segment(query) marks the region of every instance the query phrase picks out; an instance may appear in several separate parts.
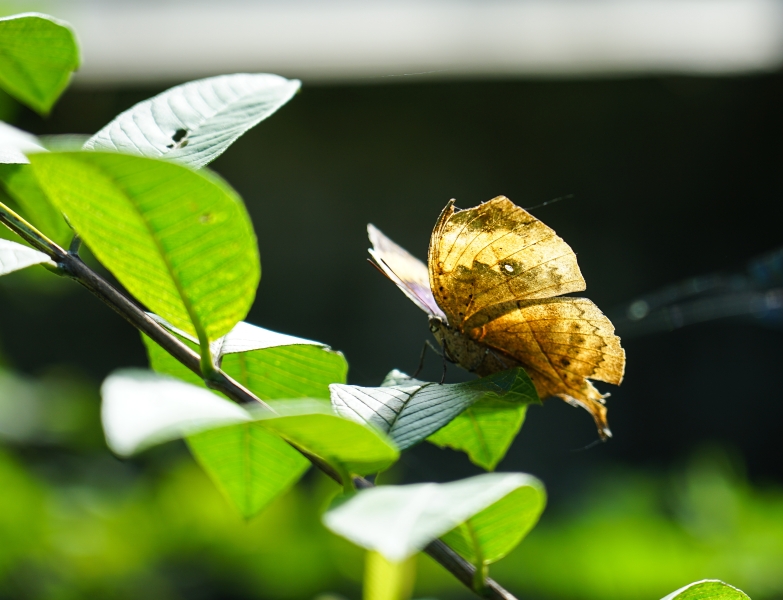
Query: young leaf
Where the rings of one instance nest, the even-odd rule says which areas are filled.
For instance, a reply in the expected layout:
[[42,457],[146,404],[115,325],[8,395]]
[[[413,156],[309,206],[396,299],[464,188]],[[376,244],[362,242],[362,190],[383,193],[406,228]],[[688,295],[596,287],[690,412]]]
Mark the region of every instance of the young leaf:
[[701,580],[703,581],[694,582],[679,589],[666,596],[663,600],[750,600],[748,596],[742,591],[734,587],[719,580]]
[[382,387],[376,388],[342,385],[330,385],[332,403],[337,413],[356,421],[370,424],[387,433],[402,450],[423,440],[448,423],[469,406],[481,400],[494,399],[503,399],[510,402],[528,403],[537,400],[528,376],[522,369],[516,368],[469,382],[443,385],[415,380],[398,371],[392,371],[387,377]]
[[[494,520],[494,505],[519,488],[530,488],[543,497],[543,485],[532,476],[516,473],[490,473],[446,484],[429,483],[400,486],[385,486],[364,490],[331,508],[323,517],[324,524],[334,532],[369,550],[378,551],[391,561],[402,561],[422,549],[429,543],[479,514],[489,510],[481,526],[488,531]],[[497,510],[504,515],[509,507],[501,503]]]
[[55,102],[67,85],[71,75],[79,66],[79,51],[75,35],[69,24],[47,15],[32,13],[0,18],[0,86],[18,100],[44,115],[48,113]]
[[299,401],[289,401],[285,403],[273,403],[275,410],[283,412],[283,416],[270,417],[266,415],[260,415],[263,419],[261,424],[306,451],[323,459],[344,474],[356,474],[363,475],[380,471],[386,469],[398,459],[399,451],[386,437],[374,429],[328,412],[328,404],[324,403],[322,411],[314,411],[310,402],[305,405],[307,410],[301,412]]
[[0,121],[0,164],[29,164],[29,161],[25,154],[29,152],[42,152],[46,151],[44,147],[40,145],[35,136],[5,123]]
[[516,489],[488,508],[480,512],[443,536],[443,540],[466,559],[475,565],[481,564],[488,565],[501,559],[517,546],[538,521],[546,503],[545,489],[534,479],[529,484]]
[[[264,400],[287,398],[328,398],[328,385],[333,381],[344,381],[348,365],[342,355],[317,342],[313,342],[267,330],[245,323],[240,323],[223,338],[213,343],[213,356],[222,361],[222,369],[228,374]],[[260,510],[269,496],[265,477],[261,477],[257,471],[262,468],[272,468],[256,464],[257,458],[270,454],[268,429],[257,423],[223,428],[188,437],[187,442],[194,455],[216,484],[244,516],[249,517]],[[143,335],[151,367],[157,371],[170,374],[197,385],[203,386],[201,379],[172,357],[153,341]],[[286,463],[297,462],[287,467],[293,482],[310,463],[274,434],[276,452],[285,457]],[[153,315],[163,325],[181,337],[185,343],[196,346],[196,341],[184,332],[175,330],[170,324]],[[248,349],[241,354],[224,354],[230,350]],[[272,481],[284,481],[273,476]]]
[[209,163],[221,154],[242,134],[272,114],[293,97],[300,87],[300,82],[269,74],[233,74],[193,81],[170,89],[129,109],[121,114],[86,142],[84,149],[115,151],[174,161],[197,169]]
[[31,161],[40,184],[53,203],[68,216],[71,223],[97,257],[137,299],[175,326],[199,337],[203,341],[216,339],[230,330],[249,311],[260,276],[260,267],[255,237],[246,211],[240,199],[230,187],[217,177],[170,163],[126,155],[99,153],[70,152],[32,155]]
[[49,257],[43,253],[23,245],[8,240],[0,239],[0,275],[4,275],[37,264],[45,263],[50,261]]
[[101,387],[102,403],[102,422],[108,445],[118,455],[129,456],[147,447],[200,431],[225,425],[251,421],[252,417],[246,410],[208,391],[166,376],[143,370],[129,369],[115,372],[106,379]]
[[365,570],[363,586],[363,600],[408,600],[411,596],[415,579],[415,558],[410,558],[401,562],[390,562],[382,554],[375,552],[367,552],[365,560]]
[[540,402],[532,385],[530,391],[512,399],[498,398],[483,398],[467,408],[444,427],[428,437],[428,441],[440,447],[449,447],[467,454],[471,462],[488,471],[492,471],[504,456],[520,429],[524,421],[528,404]]
[[[302,398],[329,398],[329,383],[344,382],[347,374],[347,364],[343,355],[324,344],[272,331],[241,321],[225,336],[211,344],[213,356],[226,373],[264,400]],[[154,370],[174,375],[192,383],[201,384],[201,380],[148,338],[144,337],[151,366]],[[183,331],[178,330],[156,315],[150,315],[193,347],[197,347],[197,341]]]

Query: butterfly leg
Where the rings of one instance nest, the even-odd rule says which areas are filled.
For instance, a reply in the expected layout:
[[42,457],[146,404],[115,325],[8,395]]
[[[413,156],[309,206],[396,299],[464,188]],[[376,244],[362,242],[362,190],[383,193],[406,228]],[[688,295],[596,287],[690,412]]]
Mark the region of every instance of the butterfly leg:
[[443,370],[441,379],[438,385],[442,385],[444,383],[447,371],[447,362],[457,363],[449,354],[447,346],[444,339],[441,353],[443,361]]
[[416,378],[422,369],[423,368],[427,347],[428,347],[437,354],[442,353],[436,349],[429,340],[425,340],[420,356],[418,366],[412,377]]

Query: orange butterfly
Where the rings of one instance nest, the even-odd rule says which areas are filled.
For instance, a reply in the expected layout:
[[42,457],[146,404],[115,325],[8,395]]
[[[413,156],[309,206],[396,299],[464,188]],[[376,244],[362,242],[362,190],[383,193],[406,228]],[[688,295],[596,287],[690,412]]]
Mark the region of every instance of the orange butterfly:
[[542,398],[557,396],[590,412],[603,439],[611,436],[606,419],[605,397],[588,380],[592,379],[620,385],[624,374],[625,354],[609,320],[589,299],[557,296],[584,290],[586,286],[573,251],[553,230],[502,195],[472,209],[457,210],[452,199],[441,214],[434,228],[429,247],[429,268],[370,224],[367,231],[373,247],[369,251],[376,264],[408,297],[428,314],[431,330],[449,359],[471,372],[483,376],[518,366],[524,367]]

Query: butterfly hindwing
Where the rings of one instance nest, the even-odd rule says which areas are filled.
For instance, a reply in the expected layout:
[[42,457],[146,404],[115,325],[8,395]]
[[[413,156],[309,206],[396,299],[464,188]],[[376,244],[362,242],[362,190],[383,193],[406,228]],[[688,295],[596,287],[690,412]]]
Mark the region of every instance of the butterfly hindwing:
[[585,289],[585,282],[580,272],[574,252],[553,230],[502,195],[471,209],[455,211],[452,200],[443,211],[432,234],[429,253],[430,282],[435,299],[447,317],[450,325],[456,327],[487,306],[510,301],[546,298]]
[[543,300],[517,302],[515,306],[497,305],[474,317],[473,322],[486,321],[466,331],[468,337],[513,358],[525,368],[533,381],[541,398],[556,396],[585,407],[593,416],[602,435],[609,435],[603,397],[588,379],[598,380],[618,385],[622,382],[625,364],[625,353],[610,321],[590,300],[583,298],[552,298]]

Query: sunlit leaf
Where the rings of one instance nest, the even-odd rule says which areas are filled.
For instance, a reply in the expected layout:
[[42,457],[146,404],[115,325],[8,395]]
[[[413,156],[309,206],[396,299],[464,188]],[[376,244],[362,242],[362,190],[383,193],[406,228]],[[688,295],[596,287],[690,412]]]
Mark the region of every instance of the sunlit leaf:
[[8,240],[0,239],[0,275],[4,275],[37,264],[45,263],[50,261],[49,257],[43,253],[23,245]]
[[411,558],[401,562],[390,562],[380,553],[371,551],[366,553],[363,589],[363,600],[407,600],[411,597],[415,576],[415,560]]
[[486,509],[475,515],[441,538],[460,554],[474,565],[479,563],[490,564],[504,557],[517,546],[538,521],[546,503],[546,495],[543,487],[537,479],[529,478],[528,483],[519,487]]
[[69,24],[49,16],[35,13],[26,13],[0,19],[0,87],[20,101],[42,114],[47,114],[68,83],[72,72],[79,67],[79,52],[76,38]]
[[67,215],[71,223],[97,257],[133,295],[154,312],[190,334],[202,333],[211,340],[219,338],[245,316],[251,305],[260,276],[260,268],[256,241],[249,218],[240,198],[221,179],[207,173],[198,173],[176,164],[133,156],[92,152],[34,154],[31,159],[37,179],[52,202]]
[[125,111],[86,142],[85,149],[115,151],[175,161],[199,169],[218,157],[243,133],[272,114],[293,97],[300,87],[300,82],[269,74],[233,74],[193,81],[170,89]]
[[402,450],[426,438],[448,423],[469,406],[479,401],[499,398],[511,402],[527,403],[537,400],[537,396],[530,397],[532,385],[526,373],[522,369],[516,368],[469,382],[454,384],[440,384],[415,380],[398,371],[392,371],[381,386],[376,388],[342,385],[330,385],[332,403],[336,411],[347,418],[369,424],[387,433]]
[[[520,488],[529,487],[544,491],[541,483],[531,476],[517,473],[490,473],[446,484],[429,483],[400,486],[383,486],[361,491],[330,509],[323,517],[324,524],[334,532],[367,549],[378,551],[391,561],[401,561],[422,549],[429,543],[485,510]],[[506,511],[501,503],[499,510]]]
[[748,596],[740,590],[719,580],[701,580],[687,585],[666,596],[663,600],[749,600]]

